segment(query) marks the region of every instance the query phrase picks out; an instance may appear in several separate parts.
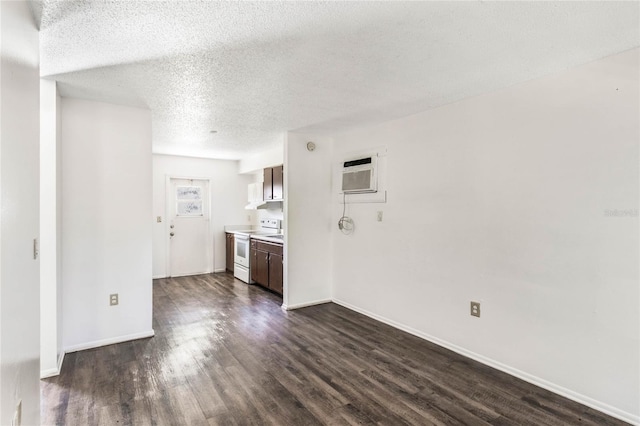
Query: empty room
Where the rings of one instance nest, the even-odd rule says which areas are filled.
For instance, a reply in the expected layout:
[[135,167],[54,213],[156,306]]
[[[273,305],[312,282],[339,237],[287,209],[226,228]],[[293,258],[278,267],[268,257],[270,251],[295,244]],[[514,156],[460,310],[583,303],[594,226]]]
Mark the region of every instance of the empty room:
[[640,2],[556,2],[92,1],[0,1],[0,425],[405,425],[640,425]]

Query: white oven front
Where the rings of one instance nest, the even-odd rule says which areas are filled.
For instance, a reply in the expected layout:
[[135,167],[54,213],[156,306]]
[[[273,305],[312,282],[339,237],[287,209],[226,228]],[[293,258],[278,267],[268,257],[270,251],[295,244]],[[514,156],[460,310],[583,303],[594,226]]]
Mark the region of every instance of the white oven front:
[[237,265],[243,266],[248,269],[250,265],[250,258],[249,260],[250,252],[250,240],[249,235],[235,234],[234,262]]

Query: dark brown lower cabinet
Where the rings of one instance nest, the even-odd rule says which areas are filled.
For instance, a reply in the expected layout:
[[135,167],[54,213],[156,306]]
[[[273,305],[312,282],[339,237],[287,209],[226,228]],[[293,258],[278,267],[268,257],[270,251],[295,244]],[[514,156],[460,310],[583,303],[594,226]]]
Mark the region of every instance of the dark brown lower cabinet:
[[251,278],[257,283],[281,295],[283,292],[283,245],[252,239],[250,244],[251,250],[250,256],[251,266]]
[[257,251],[255,247],[255,240],[251,240],[250,245],[250,268],[251,280],[256,281],[257,281]]
[[233,233],[226,233],[226,269],[231,272],[234,272],[234,253],[235,237]]
[[269,288],[275,292],[281,294],[283,293],[283,258],[281,255],[270,253],[269,258]]
[[268,287],[269,277],[269,253],[261,250],[257,250],[256,255],[256,276],[255,281],[260,284],[264,285]]

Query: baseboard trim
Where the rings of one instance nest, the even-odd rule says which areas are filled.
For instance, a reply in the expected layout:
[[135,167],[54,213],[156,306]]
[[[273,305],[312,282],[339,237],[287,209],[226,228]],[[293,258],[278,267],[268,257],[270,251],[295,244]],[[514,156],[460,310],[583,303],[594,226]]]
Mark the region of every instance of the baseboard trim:
[[330,299],[322,299],[320,300],[314,301],[296,304],[290,305],[282,305],[282,309],[287,311],[294,310],[307,307],[323,304],[330,303],[334,300]]
[[226,271],[226,268],[221,268],[223,269],[214,269],[214,273],[221,273]]
[[64,359],[65,353],[66,352],[62,351],[58,359],[57,366],[56,368],[53,368],[45,370],[41,370],[40,377],[40,379],[43,379],[51,377],[58,376],[59,375],[61,371],[62,365]]
[[464,356],[521,379],[527,382],[540,387],[616,418],[635,425],[640,425],[640,416],[638,416],[576,392],[530,374],[499,362],[456,345],[449,342],[410,327],[338,299],[333,299],[332,302],[408,333],[426,340]]
[[194,276],[211,274],[212,272],[208,270],[206,271],[185,274],[178,276],[174,276],[168,277],[170,276],[166,276],[163,278],[174,278],[189,277]]
[[58,374],[59,374],[62,368],[62,367],[66,352],[63,350],[62,350],[60,355],[58,359]]
[[98,340],[90,342],[79,344],[69,346],[65,348],[65,352],[68,353],[80,351],[124,342],[134,340],[151,337],[155,335],[153,328],[152,330],[143,332],[126,335],[105,339]]
[[60,372],[57,368],[49,368],[51,369],[41,370],[40,375],[40,379],[44,379],[52,377],[57,376],[61,373]]
[[[192,273],[184,275],[182,275],[178,277],[171,277],[174,278],[184,277],[191,276],[204,275],[212,273],[224,272],[226,270],[224,269],[217,269],[212,272],[208,271],[202,272]],[[160,275],[156,276],[152,276],[152,279],[161,279],[172,278],[165,275]]]

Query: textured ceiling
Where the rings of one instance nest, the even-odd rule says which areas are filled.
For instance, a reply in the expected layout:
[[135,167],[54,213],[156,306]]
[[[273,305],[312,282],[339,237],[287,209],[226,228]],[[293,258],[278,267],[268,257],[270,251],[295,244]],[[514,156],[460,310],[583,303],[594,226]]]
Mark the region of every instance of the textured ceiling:
[[280,144],[283,132],[290,130],[317,132],[335,131],[400,117],[521,82],[639,46],[639,2],[342,2],[54,1],[41,1],[41,74],[59,81],[62,95],[147,107],[153,112],[153,152],[232,159]]

